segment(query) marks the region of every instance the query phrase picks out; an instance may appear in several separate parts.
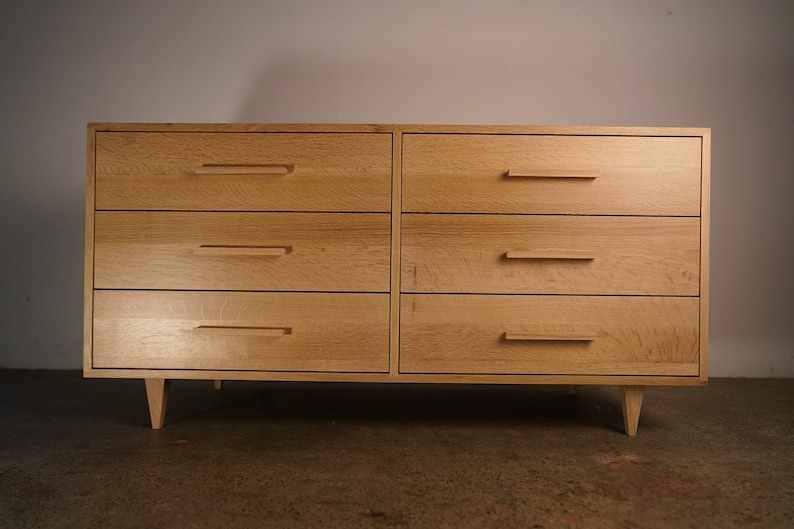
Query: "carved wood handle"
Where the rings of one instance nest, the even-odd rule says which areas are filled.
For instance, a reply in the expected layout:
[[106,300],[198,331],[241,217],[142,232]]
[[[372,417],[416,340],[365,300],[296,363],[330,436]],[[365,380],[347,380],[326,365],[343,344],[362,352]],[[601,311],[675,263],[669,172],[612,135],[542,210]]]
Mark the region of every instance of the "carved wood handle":
[[262,246],[234,246],[212,245],[203,245],[194,249],[193,252],[196,255],[221,256],[282,256],[290,253],[292,248],[287,246],[276,246],[272,247]]
[[294,165],[286,164],[243,165],[223,164],[205,164],[194,169],[194,175],[239,175],[262,176],[284,176],[290,174],[294,169]]
[[563,332],[543,331],[523,332],[525,331],[504,332],[504,339],[510,341],[592,341],[598,337],[598,333],[591,331],[577,331]]
[[600,172],[593,170],[574,169],[568,170],[553,170],[537,169],[515,168],[507,171],[506,176],[511,178],[515,177],[524,178],[552,178],[575,179],[594,179],[600,177]]
[[223,326],[199,326],[191,330],[195,334],[211,336],[242,336],[265,337],[281,337],[292,333],[292,328],[288,327],[245,327]]
[[581,252],[574,250],[539,250],[533,251],[511,250],[504,253],[505,259],[525,259],[548,260],[594,260],[593,256],[587,253]]

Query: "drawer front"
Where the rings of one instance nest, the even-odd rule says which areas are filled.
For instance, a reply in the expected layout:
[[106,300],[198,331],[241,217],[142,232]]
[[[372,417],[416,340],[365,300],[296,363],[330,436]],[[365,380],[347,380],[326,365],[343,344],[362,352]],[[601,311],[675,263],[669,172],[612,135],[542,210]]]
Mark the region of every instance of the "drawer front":
[[384,294],[252,293],[118,291],[95,291],[94,296],[94,331],[93,368],[225,370],[244,370],[371,373],[388,371],[389,339],[389,296]]
[[699,290],[700,218],[681,217],[535,216],[525,215],[407,214],[402,216],[402,292],[474,293],[575,294],[672,295],[697,296]]
[[700,212],[701,162],[701,137],[641,137],[441,134],[405,134],[403,142],[402,179],[404,212],[516,213],[697,216]]
[[476,295],[405,295],[401,295],[400,373],[484,374],[603,375],[659,375],[698,376],[699,335],[698,298],[591,296],[498,296]]
[[158,132],[99,132],[96,136],[96,208],[100,210],[236,210],[265,211],[340,211],[385,212],[390,210],[392,134],[360,133],[180,133]]
[[390,214],[372,214],[192,212],[137,212],[99,211],[95,217],[94,288],[111,289],[233,290],[360,291],[369,292],[388,292],[390,280]]

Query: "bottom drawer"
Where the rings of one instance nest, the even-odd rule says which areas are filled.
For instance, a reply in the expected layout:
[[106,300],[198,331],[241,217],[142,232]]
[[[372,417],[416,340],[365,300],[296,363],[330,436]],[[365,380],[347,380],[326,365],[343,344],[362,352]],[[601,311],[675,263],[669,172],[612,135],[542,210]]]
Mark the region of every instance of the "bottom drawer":
[[699,370],[699,300],[688,297],[557,296],[438,295],[405,295],[401,296],[400,373],[592,375],[651,375],[696,376]]
[[280,293],[136,291],[107,291],[94,292],[94,311],[93,368],[232,370],[247,370],[375,373],[388,371],[389,339],[389,294]]

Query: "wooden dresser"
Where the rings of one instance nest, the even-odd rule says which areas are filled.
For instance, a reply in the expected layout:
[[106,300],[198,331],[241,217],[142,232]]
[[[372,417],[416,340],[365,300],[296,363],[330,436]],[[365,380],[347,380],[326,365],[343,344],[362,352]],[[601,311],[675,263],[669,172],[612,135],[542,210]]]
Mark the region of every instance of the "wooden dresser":
[[636,435],[644,385],[703,385],[707,381],[710,130],[701,129],[569,127],[384,125],[129,124],[89,124],[88,129],[84,376],[145,379],[153,428],[162,427],[170,379],[245,380],[546,384],[608,384],[620,386],[626,433]]

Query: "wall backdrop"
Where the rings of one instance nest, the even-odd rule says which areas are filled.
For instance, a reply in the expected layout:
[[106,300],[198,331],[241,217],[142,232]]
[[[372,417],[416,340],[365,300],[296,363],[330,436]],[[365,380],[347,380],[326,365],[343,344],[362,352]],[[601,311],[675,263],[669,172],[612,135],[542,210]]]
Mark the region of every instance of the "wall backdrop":
[[82,293],[86,123],[92,121],[425,123],[664,126],[712,127],[711,370],[711,376],[794,376],[794,133],[794,3],[790,0],[390,0],[142,0],[136,1],[78,0],[4,0],[0,12],[0,368],[80,368],[82,360]]

